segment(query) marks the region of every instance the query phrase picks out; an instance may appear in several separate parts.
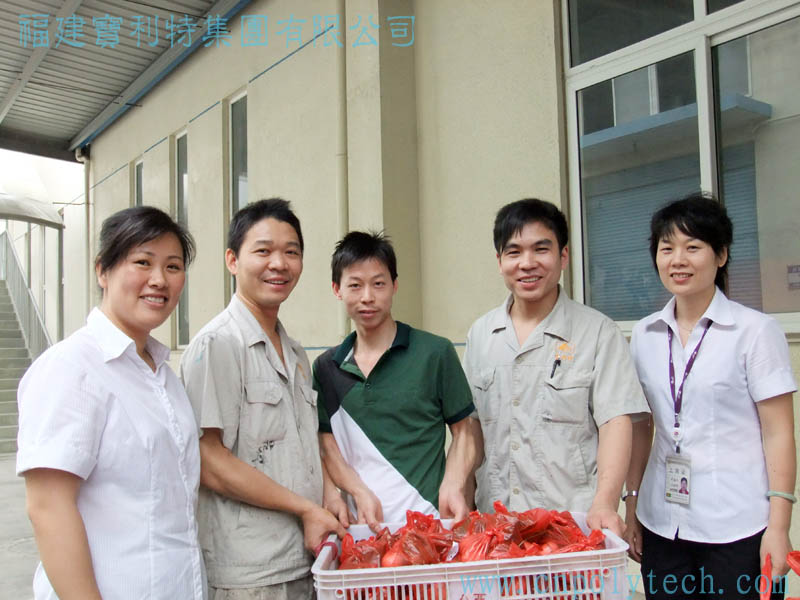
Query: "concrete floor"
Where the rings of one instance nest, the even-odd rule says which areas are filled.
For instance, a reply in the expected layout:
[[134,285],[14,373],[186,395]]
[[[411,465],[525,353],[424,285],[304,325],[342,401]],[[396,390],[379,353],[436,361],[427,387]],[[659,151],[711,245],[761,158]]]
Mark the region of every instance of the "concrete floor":
[[15,454],[0,454],[0,564],[3,575],[0,579],[0,600],[32,600],[32,580],[34,571],[38,563],[38,554],[33,537],[32,528],[25,512],[24,480],[15,476]]

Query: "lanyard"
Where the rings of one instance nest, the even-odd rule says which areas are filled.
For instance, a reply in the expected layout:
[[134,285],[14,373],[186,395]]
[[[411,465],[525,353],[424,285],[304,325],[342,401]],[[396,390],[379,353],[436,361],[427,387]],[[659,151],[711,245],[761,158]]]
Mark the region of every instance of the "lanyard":
[[692,352],[687,362],[680,385],[676,394],[675,385],[675,372],[672,348],[673,334],[672,330],[668,326],[669,358],[669,372],[670,388],[674,409],[674,424],[673,437],[676,442],[676,453],[680,452],[678,443],[680,439],[680,428],[679,417],[682,406],[684,384],[693,366],[702,343],[713,322],[709,319],[699,341]]

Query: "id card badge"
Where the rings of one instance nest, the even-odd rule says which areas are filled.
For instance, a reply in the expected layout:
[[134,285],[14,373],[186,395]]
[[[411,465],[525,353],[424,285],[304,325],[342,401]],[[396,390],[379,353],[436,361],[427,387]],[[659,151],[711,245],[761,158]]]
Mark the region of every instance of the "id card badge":
[[666,501],[674,503],[688,505],[690,501],[691,479],[691,462],[689,457],[684,454],[669,454],[666,458],[666,474],[665,497]]

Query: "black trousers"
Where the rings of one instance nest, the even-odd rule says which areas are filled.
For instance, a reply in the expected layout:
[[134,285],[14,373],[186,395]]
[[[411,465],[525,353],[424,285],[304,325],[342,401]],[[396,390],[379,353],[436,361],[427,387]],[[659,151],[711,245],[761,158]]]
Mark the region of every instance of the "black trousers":
[[[670,540],[643,528],[642,579],[647,600],[672,600],[749,599],[758,600],[761,568],[759,553],[762,531],[750,537],[724,544],[717,544],[694,542],[678,539]],[[784,600],[785,577],[772,583],[772,600]]]

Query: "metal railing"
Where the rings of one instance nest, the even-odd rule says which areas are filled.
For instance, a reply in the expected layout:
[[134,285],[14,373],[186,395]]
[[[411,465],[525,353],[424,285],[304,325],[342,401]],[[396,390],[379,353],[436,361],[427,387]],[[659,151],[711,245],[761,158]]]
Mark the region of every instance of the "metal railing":
[[27,347],[32,359],[36,358],[52,344],[38,307],[29,288],[18,257],[7,231],[0,233],[0,279],[5,280]]

